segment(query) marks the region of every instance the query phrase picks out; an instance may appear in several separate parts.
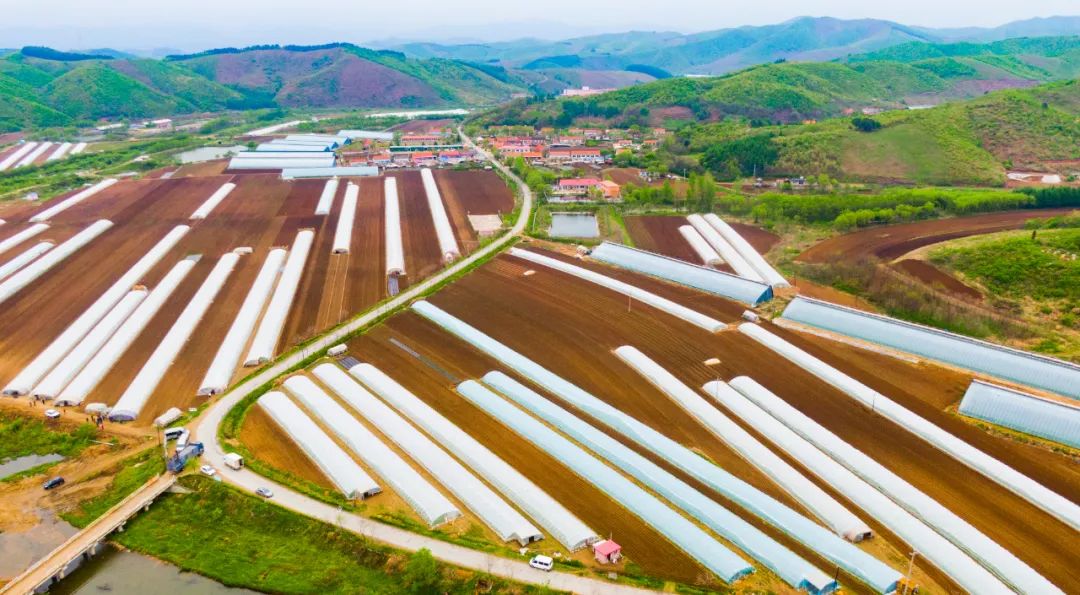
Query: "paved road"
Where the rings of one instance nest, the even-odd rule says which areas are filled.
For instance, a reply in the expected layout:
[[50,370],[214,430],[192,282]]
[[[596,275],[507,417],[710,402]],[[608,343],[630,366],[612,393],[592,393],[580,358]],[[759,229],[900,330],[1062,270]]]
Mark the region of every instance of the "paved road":
[[304,350],[285,357],[233,389],[207,409],[195,424],[193,434],[205,444],[205,460],[217,467],[224,481],[248,491],[264,486],[271,487],[275,493],[275,503],[304,515],[321,520],[410,552],[426,547],[437,558],[451,564],[522,582],[547,585],[551,588],[585,594],[610,595],[632,594],[639,595],[645,591],[566,573],[539,571],[524,563],[466,548],[376,522],[338,509],[298,493],[245,469],[237,471],[224,467],[222,459],[225,452],[218,440],[218,429],[227,412],[253,391],[300,363],[309,354],[334,345],[347,335],[370,324],[386,313],[404,305],[483,258],[509,245],[526,228],[534,197],[523,181],[473,142],[458,128],[465,145],[484,154],[493,165],[513,180],[521,189],[523,201],[521,211],[510,232],[423,282],[410,288],[384,304],[320,338]]
[[72,561],[95,544],[101,541],[175,483],[176,477],[171,474],[165,474],[152,480],[127,497],[99,518],[55,549],[50,554],[33,565],[1,589],[0,593],[30,593],[37,587],[59,573]]

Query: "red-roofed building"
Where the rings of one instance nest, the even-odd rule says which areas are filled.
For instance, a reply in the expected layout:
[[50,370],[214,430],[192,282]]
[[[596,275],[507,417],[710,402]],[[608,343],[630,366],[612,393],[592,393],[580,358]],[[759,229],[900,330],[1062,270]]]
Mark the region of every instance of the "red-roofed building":
[[622,557],[621,550],[621,546],[612,540],[601,540],[592,545],[594,556],[598,563],[603,564],[614,564],[619,562]]
[[401,138],[401,144],[405,146],[420,146],[441,144],[444,139],[442,135],[406,135]]
[[553,194],[562,197],[588,197],[594,194],[599,194],[599,198],[611,201],[619,201],[621,189],[619,185],[609,180],[602,180],[595,178],[571,178],[559,180],[553,188]]
[[418,151],[410,154],[410,160],[413,165],[434,165],[436,161],[436,156],[434,152],[424,151]]

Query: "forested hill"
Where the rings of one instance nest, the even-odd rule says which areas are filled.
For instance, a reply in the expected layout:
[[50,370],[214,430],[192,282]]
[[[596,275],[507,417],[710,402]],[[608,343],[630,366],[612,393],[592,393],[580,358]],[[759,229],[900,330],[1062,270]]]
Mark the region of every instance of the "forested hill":
[[192,56],[179,56],[158,60],[60,52],[46,48],[28,48],[0,57],[0,131],[39,127],[66,126],[108,117],[151,117],[203,111],[265,107],[419,107],[489,104],[505,100],[522,88],[502,69],[443,59],[418,60],[390,51],[372,51],[345,43],[314,47],[280,46],[216,50]]

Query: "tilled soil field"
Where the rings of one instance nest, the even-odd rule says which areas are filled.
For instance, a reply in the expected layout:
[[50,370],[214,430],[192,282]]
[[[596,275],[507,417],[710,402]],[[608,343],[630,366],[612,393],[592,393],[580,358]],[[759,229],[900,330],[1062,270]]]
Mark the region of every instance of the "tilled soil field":
[[939,289],[959,298],[975,301],[981,301],[983,296],[978,290],[967,285],[955,277],[943,271],[927,261],[916,259],[904,259],[896,263],[896,267],[908,274],[931,286]]

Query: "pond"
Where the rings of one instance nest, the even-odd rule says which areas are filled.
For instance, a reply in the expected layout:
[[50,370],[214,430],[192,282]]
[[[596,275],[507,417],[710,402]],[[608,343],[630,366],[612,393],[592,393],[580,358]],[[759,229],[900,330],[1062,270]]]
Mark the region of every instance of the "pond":
[[224,594],[233,595],[254,594],[254,591],[230,588],[198,574],[183,572],[174,566],[143,555],[109,546],[51,589],[50,593],[54,595],[75,595],[98,594],[102,592],[127,593],[153,593],[157,595],[211,595]]
[[57,454],[51,454],[41,455],[31,454],[4,461],[0,465],[0,480],[38,466],[63,460],[64,456]]
[[595,238],[600,236],[598,222],[594,213],[551,213],[552,222],[548,232],[551,237],[562,238]]
[[249,149],[243,145],[237,145],[235,146],[211,146],[199,148],[180,153],[178,157],[181,162],[185,164],[203,162],[227,157]]

